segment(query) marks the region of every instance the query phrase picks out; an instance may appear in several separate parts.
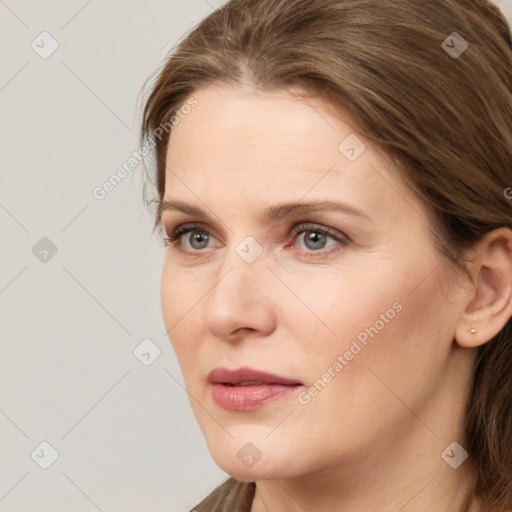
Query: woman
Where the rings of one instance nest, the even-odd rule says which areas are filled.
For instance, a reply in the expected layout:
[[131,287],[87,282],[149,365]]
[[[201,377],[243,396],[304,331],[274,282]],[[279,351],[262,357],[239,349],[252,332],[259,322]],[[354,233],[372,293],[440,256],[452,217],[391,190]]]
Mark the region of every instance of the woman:
[[504,512],[512,509],[512,44],[510,28],[497,7],[484,0],[231,0],[199,24],[180,44],[160,71],[144,109],[142,140],[156,150],[155,186],[159,197],[155,225],[164,233],[168,249],[162,276],[161,296],[164,319],[184,376],[190,402],[213,459],[231,477],[195,507],[195,511],[369,511]]

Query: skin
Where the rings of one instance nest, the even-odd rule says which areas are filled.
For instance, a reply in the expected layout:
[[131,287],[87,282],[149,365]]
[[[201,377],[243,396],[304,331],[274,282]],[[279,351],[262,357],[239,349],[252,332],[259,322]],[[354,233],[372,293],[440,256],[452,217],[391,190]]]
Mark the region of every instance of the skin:
[[[207,211],[208,219],[173,210],[163,211],[162,222],[168,236],[183,223],[200,223],[199,234],[186,234],[167,250],[161,284],[162,314],[183,373],[192,408],[214,461],[236,479],[258,483],[252,512],[360,510],[388,512],[451,511],[459,509],[473,473],[470,458],[454,470],[440,456],[453,441],[464,445],[460,432],[462,406],[472,375],[477,346],[489,340],[511,316],[509,287],[499,283],[512,281],[511,257],[512,237],[508,229],[495,233],[475,250],[474,278],[477,285],[455,275],[435,249],[428,227],[429,212],[398,175],[392,164],[368,141],[357,135],[367,148],[353,163],[337,148],[355,129],[321,99],[293,97],[288,91],[262,92],[250,87],[214,85],[193,94],[199,104],[173,129],[168,148],[165,200],[179,200]],[[228,412],[214,403],[206,381],[209,371],[218,366],[234,369],[245,365],[304,382],[296,393],[249,412]],[[298,391],[307,391],[366,328],[372,326],[397,302],[402,309],[348,362],[307,405],[298,401]],[[280,202],[344,201],[368,216],[369,220],[342,212],[321,210],[268,222],[260,220],[262,210]],[[306,223],[323,226],[349,238],[345,245],[328,236],[322,244],[306,243],[311,227],[294,234],[291,227]],[[249,235],[257,241],[264,252],[250,265],[240,257],[235,248]],[[245,467],[236,454],[248,442],[255,444],[262,458],[251,467]],[[202,246],[201,229],[210,234]],[[489,272],[481,272],[488,262]]]

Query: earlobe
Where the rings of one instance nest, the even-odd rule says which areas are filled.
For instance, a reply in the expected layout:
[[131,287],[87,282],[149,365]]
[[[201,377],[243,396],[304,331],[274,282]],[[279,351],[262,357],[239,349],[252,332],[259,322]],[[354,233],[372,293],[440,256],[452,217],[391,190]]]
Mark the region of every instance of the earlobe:
[[512,316],[512,230],[508,228],[499,228],[489,233],[480,240],[476,246],[476,256],[473,270],[475,277],[475,284],[471,287],[465,309],[457,325],[455,339],[458,344],[465,348],[475,348],[486,343],[495,337],[505,326]]

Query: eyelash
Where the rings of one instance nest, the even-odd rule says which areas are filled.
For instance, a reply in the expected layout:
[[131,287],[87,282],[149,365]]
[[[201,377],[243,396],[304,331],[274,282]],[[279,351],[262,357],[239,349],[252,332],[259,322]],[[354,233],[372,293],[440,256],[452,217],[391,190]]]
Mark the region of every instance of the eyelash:
[[[164,243],[167,248],[178,250],[187,257],[199,257],[204,255],[204,250],[184,250],[179,247],[179,243],[182,236],[188,233],[196,231],[210,235],[209,231],[199,224],[186,224],[178,226],[168,238],[164,238]],[[310,232],[319,233],[330,237],[340,244],[344,246],[348,245],[349,241],[348,237],[340,235],[323,226],[314,224],[303,223],[293,227],[291,231],[298,235],[304,232]],[[307,257],[314,258],[317,253],[323,256],[340,249],[333,248],[323,249],[315,251],[304,249],[300,251]]]

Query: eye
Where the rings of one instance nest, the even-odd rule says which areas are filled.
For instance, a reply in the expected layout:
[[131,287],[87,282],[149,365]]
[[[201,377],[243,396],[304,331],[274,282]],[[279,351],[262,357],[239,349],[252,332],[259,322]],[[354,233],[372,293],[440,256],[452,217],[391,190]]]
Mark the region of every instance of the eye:
[[[346,237],[323,226],[314,224],[301,224],[294,227],[292,231],[299,235],[295,239],[301,241],[306,248],[305,253],[320,253],[325,255],[325,251],[322,250],[326,248],[338,245],[348,245],[348,240]],[[334,242],[327,246],[327,244],[330,238]]]
[[[307,257],[315,257],[329,254],[334,250],[339,250],[339,246],[347,245],[349,241],[347,237],[337,232],[320,225],[307,223],[303,223],[292,228],[292,232],[298,235],[294,239],[294,243],[301,240],[305,248],[299,249],[302,254]],[[208,248],[210,242],[214,239],[208,229],[198,224],[185,224],[176,228],[169,237],[164,239],[165,246],[178,250],[190,257],[201,256],[204,249]],[[181,247],[183,238],[187,241],[185,249]],[[337,246],[327,251],[323,250],[333,246]],[[333,243],[328,244],[329,238]]]
[[[210,237],[210,233],[204,228],[196,224],[186,224],[178,227],[169,238],[165,238],[164,242],[166,246],[170,246],[177,247],[185,235],[190,235],[188,238],[190,246],[194,251],[201,250],[207,248]],[[183,251],[187,252],[188,250]]]

